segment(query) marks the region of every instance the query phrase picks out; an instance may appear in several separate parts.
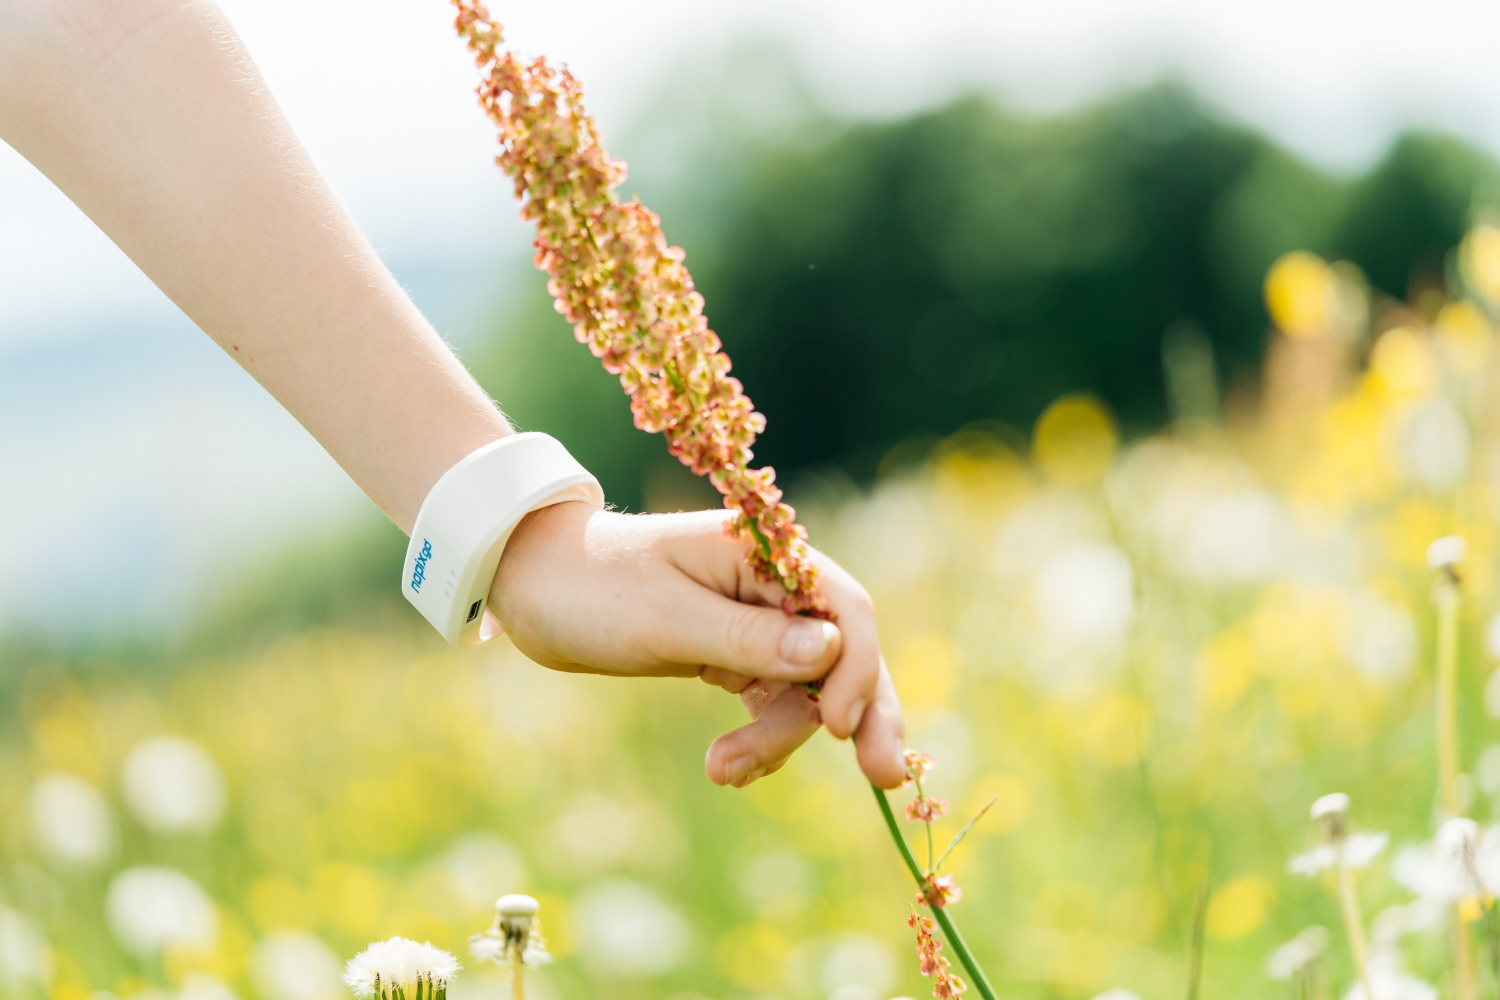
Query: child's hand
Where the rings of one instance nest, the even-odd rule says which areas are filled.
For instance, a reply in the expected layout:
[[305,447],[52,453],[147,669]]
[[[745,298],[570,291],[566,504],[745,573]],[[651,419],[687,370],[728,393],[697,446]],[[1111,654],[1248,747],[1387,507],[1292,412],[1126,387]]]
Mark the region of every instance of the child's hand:
[[[821,553],[813,552],[824,594],[839,624],[785,615],[779,610],[780,586],[758,582],[743,560],[744,543],[724,535],[725,510],[665,515],[624,515],[599,511],[577,502],[554,505],[528,515],[509,540],[488,601],[519,651],[553,669],[631,676],[695,676],[741,696],[754,721],[714,741],[705,764],[712,781],[739,787],[775,769],[818,728],[818,717],[838,739],[854,736],[860,766],[873,783],[891,789],[904,779],[902,711],[880,654],[870,598],[848,574]],[[790,683],[823,677],[825,681],[818,705]]]

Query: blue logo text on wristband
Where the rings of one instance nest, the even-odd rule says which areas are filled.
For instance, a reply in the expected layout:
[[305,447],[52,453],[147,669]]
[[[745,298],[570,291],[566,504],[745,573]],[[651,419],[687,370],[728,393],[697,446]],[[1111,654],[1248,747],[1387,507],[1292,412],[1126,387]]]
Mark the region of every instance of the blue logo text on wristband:
[[425,579],[425,571],[427,563],[432,554],[432,547],[430,541],[424,538],[423,547],[415,563],[410,585],[413,592],[420,593],[421,587]]

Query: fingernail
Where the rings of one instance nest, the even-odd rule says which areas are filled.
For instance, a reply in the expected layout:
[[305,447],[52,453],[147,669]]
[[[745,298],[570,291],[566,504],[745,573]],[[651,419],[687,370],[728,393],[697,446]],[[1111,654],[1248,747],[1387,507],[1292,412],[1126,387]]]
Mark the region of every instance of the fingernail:
[[862,699],[857,699],[848,707],[847,718],[849,736],[853,736],[858,729],[867,705],[866,701]]
[[789,624],[785,630],[779,648],[781,658],[788,663],[804,666],[812,666],[819,663],[837,634],[836,626],[829,622],[810,619],[799,619]]
[[729,762],[725,770],[725,782],[732,784],[745,777],[755,767],[755,758],[750,755],[743,755]]
[[765,775],[766,769],[762,768],[753,771],[745,777],[742,782],[737,783],[736,787],[742,788],[747,786]]

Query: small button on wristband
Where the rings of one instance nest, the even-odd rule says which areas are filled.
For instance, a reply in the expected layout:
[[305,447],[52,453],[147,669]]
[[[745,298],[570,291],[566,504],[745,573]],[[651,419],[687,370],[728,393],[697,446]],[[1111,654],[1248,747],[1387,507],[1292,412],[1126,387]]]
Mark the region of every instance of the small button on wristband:
[[450,643],[475,647],[501,634],[498,620],[486,611],[487,599],[503,550],[514,527],[531,511],[569,500],[580,500],[602,509],[605,501],[598,481],[572,457],[560,442],[543,433],[520,433],[480,447],[449,469],[430,490],[417,516],[406,555],[401,587],[404,595]]

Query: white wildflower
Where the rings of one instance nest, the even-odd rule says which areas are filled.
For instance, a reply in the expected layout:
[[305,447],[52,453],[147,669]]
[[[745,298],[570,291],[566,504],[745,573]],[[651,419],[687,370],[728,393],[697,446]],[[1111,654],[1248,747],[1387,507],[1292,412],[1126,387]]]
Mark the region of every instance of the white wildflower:
[[1320,797],[1313,804],[1310,810],[1310,817],[1314,820],[1319,820],[1330,816],[1346,814],[1350,806],[1350,797],[1344,793],[1331,793]]
[[1435,571],[1453,569],[1462,562],[1466,554],[1466,542],[1462,537],[1453,535],[1439,538],[1432,542],[1427,551],[1427,560],[1429,568]]
[[1363,982],[1356,982],[1344,996],[1344,1000],[1438,1000],[1439,993],[1431,984],[1412,976],[1404,970],[1399,953],[1393,948],[1380,948],[1372,955],[1368,964],[1368,973],[1372,998],[1367,995]]
[[25,984],[36,984],[45,987],[50,983],[52,971],[52,953],[40,931],[27,917],[0,904],[0,986],[13,990],[19,995],[27,995]]
[[105,797],[96,787],[83,779],[69,774],[52,774],[40,778],[33,787],[29,799],[29,808],[32,831],[38,843],[54,860],[72,865],[91,866],[105,862],[113,852],[116,844],[115,822]]
[[1275,980],[1287,980],[1311,966],[1327,948],[1330,936],[1326,928],[1314,924],[1305,929],[1290,941],[1277,948],[1271,955],[1267,963],[1267,974]]
[[1382,832],[1374,833],[1355,833],[1348,836],[1342,845],[1343,862],[1346,866],[1357,869],[1366,867],[1374,858],[1382,852],[1389,842],[1389,834]]
[[1405,904],[1394,904],[1383,909],[1375,918],[1372,929],[1372,937],[1377,947],[1384,945],[1393,945],[1406,934],[1430,931],[1441,925],[1450,915],[1450,904],[1442,900],[1419,896]]
[[662,975],[678,966],[691,952],[693,937],[691,927],[672,904],[651,888],[628,879],[612,878],[593,885],[579,895],[576,908],[582,953],[588,962],[603,972],[623,978],[638,978]]
[[1491,829],[1482,836],[1476,822],[1465,817],[1446,820],[1432,840],[1424,844],[1405,848],[1397,854],[1391,870],[1396,881],[1420,897],[1454,902],[1489,888],[1485,881],[1500,876],[1500,835]]
[[460,967],[455,956],[428,943],[420,943],[399,937],[393,937],[385,941],[373,943],[348,962],[343,979],[356,997],[389,1000],[398,989],[408,998],[415,995],[419,985],[424,985],[430,995],[443,996]]
[[249,968],[251,980],[260,996],[270,1000],[324,1000],[339,993],[341,968],[338,956],[323,942],[305,933],[296,931],[279,931],[269,935],[255,945],[250,954]]
[[115,936],[128,948],[143,955],[157,953],[170,946],[207,947],[217,939],[218,919],[213,902],[200,886],[185,874],[171,868],[142,866],[126,870],[112,879],[106,896],[106,915]]
[[1310,808],[1310,816],[1325,842],[1290,861],[1289,869],[1292,873],[1311,876],[1337,866],[1352,869],[1365,868],[1385,847],[1390,839],[1386,833],[1352,833],[1347,829],[1346,817],[1350,804],[1349,795],[1342,793],[1331,793],[1318,798]]
[[1338,860],[1338,849],[1331,845],[1321,845],[1291,859],[1288,870],[1292,873],[1311,877],[1335,866]]
[[233,991],[225,984],[214,976],[199,972],[193,972],[187,974],[175,1000],[239,1000]]
[[553,957],[548,953],[538,914],[540,905],[535,898],[522,894],[507,894],[496,901],[496,918],[489,929],[470,938],[471,952],[477,960],[505,964],[518,955],[523,965],[535,966],[550,963]]
[[1128,990],[1117,988],[1112,988],[1101,993],[1095,996],[1093,1000],[1142,1000],[1138,995]]
[[126,758],[123,773],[123,790],[127,804],[143,825],[156,832],[171,834],[213,830],[223,816],[227,803],[225,783],[218,764],[201,746],[182,737],[161,736],[146,740],[132,749]]

